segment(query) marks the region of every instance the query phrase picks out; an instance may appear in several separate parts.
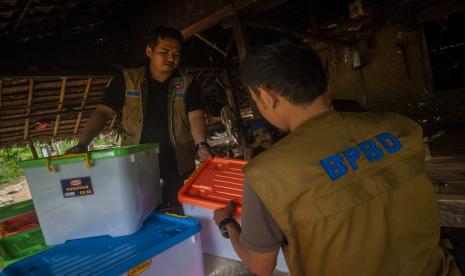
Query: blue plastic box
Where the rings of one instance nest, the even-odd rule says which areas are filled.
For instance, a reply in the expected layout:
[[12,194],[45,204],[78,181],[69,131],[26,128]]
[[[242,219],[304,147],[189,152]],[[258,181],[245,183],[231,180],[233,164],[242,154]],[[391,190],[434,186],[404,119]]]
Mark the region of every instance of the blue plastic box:
[[200,236],[200,223],[193,219],[170,216],[155,212],[149,216],[140,231],[128,236],[114,238],[107,236],[73,240],[17,262],[4,269],[3,275],[64,275],[68,276],[75,275],[156,275],[171,276],[188,275],[197,276],[204,275],[204,268]]

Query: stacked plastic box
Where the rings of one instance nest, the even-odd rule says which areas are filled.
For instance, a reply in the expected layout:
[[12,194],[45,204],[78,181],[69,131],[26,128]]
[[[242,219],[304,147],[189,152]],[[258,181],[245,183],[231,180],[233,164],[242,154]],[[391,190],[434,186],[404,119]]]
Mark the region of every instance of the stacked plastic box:
[[9,265],[21,259],[47,249],[41,230],[39,226],[37,217],[31,200],[29,200],[0,208],[0,268],[4,268]]
[[[242,170],[247,161],[221,158],[213,158],[203,163],[185,183],[178,195],[178,199],[182,204],[185,214],[199,220],[202,226],[202,247],[205,253],[232,259],[240,260],[233,248],[229,239],[225,239],[221,234],[217,226],[212,219],[214,210],[225,206],[229,201],[233,200],[236,204],[235,213],[240,222],[241,205],[242,201],[244,176]],[[278,256],[277,265],[277,269],[284,272],[289,272],[281,250]]]
[[113,238],[108,236],[89,238],[70,241],[10,265],[3,271],[4,275],[90,275],[94,276],[101,275],[144,275],[177,276],[181,275],[190,276],[204,276],[203,258],[199,233],[200,225],[198,221],[189,218],[166,215],[159,213],[152,213],[139,231],[134,234],[122,237]]
[[158,145],[154,144],[147,144],[101,150],[82,154],[76,154],[25,161],[19,163],[25,172],[43,234],[48,245],[63,244],[66,240],[104,235],[119,236],[127,235],[136,232],[161,200],[161,196],[159,176]]

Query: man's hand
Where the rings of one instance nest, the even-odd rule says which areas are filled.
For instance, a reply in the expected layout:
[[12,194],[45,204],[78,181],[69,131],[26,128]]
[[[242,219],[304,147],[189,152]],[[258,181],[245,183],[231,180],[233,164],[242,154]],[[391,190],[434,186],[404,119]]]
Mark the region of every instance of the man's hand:
[[217,225],[222,221],[227,218],[229,218],[233,217],[234,206],[234,202],[232,201],[230,201],[225,207],[215,210],[214,213],[213,219]]
[[200,159],[202,162],[212,158],[213,156],[213,154],[210,148],[211,147],[199,147],[197,151],[197,154]]
[[79,144],[72,147],[65,152],[65,154],[72,154],[83,153],[88,151],[87,147],[88,146]]

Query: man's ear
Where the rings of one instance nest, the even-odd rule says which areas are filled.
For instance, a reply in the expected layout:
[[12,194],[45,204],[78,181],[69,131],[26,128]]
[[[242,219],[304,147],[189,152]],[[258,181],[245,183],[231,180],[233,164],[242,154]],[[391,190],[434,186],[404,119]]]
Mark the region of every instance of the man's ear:
[[152,48],[151,49],[148,45],[146,48],[146,53],[147,57],[151,58],[152,54],[153,53]]
[[264,88],[256,88],[260,91],[260,95],[259,96],[262,103],[266,108],[273,108],[277,105],[278,101],[278,98],[275,92],[270,89]]

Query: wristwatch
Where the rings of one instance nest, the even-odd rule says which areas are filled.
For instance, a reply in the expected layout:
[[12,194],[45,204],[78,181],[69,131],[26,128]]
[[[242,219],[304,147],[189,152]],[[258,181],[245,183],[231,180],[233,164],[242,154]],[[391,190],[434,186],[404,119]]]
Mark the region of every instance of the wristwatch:
[[231,223],[233,223],[239,226],[239,223],[233,218],[229,217],[222,220],[218,225],[220,232],[224,238],[229,238],[229,235],[226,226]]
[[206,147],[209,148],[209,144],[207,142],[203,141],[195,145],[195,150],[198,151],[198,149],[202,147]]

